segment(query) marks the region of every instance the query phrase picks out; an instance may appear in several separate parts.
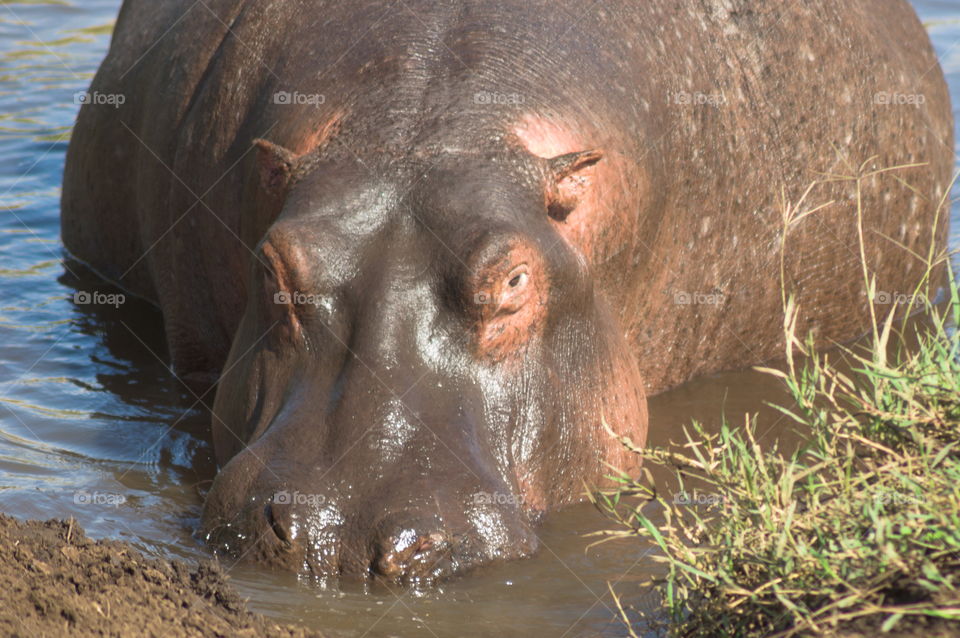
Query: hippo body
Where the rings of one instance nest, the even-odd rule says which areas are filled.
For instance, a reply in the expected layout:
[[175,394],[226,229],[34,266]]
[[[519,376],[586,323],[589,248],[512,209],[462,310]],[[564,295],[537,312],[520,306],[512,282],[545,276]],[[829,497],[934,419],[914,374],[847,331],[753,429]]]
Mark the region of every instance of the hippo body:
[[[218,378],[212,430],[221,471],[206,501],[203,526],[213,541],[240,553],[325,578],[347,573],[420,583],[493,560],[525,556],[538,546],[533,526],[541,513],[578,499],[614,465],[629,466],[629,457],[603,425],[642,444],[647,432],[646,396],[702,374],[754,364],[783,353],[781,278],[802,308],[800,330],[814,330],[823,343],[850,340],[868,327],[852,182],[822,177],[908,164],[895,178],[863,181],[864,252],[879,291],[911,292],[925,266],[916,255],[945,244],[947,215],[935,216],[950,180],[953,147],[950,97],[927,35],[906,0],[813,0],[785,5],[738,0],[650,0],[614,3],[559,0],[207,0],[125,0],[107,58],[93,82],[90,93],[125,95],[122,105],[82,107],[68,154],[63,193],[63,238],[68,250],[110,280],[156,303],[163,311],[172,360],[181,377],[200,383]],[[798,201],[817,178],[806,202],[823,207],[783,234],[782,203]]]

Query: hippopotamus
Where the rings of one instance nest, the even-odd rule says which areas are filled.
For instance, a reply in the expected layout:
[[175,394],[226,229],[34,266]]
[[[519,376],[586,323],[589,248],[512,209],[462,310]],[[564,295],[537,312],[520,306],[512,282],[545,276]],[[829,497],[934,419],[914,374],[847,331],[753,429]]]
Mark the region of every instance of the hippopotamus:
[[[166,0],[125,0],[108,53],[79,112],[67,157],[62,198],[62,237],[67,250],[105,278],[162,309],[173,370],[212,410],[212,438],[219,470],[206,498],[199,533],[217,548],[324,581],[352,578],[425,585],[484,564],[528,556],[537,550],[540,518],[609,483],[609,476],[640,469],[622,440],[643,446],[648,430],[647,397],[700,375],[758,364],[783,354],[784,295],[791,294],[800,310],[798,329],[825,344],[848,341],[870,327],[863,265],[879,292],[911,293],[927,269],[923,256],[945,245],[953,136],[948,92],[928,37],[906,0],[810,0],[792,3],[716,0],[575,1],[571,0]],[[783,212],[804,203],[791,224]]]

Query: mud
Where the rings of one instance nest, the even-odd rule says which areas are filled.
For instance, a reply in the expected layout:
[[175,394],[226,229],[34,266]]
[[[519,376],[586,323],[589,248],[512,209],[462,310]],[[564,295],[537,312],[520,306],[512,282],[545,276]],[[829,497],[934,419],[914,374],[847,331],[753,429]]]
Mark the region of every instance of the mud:
[[193,636],[262,636],[274,638],[304,638],[321,636],[306,629],[277,624],[264,617],[248,612],[244,601],[228,583],[226,575],[217,563],[206,561],[192,567],[182,562],[148,558],[128,544],[115,541],[93,541],[72,521],[20,521],[0,513],[0,589],[4,605],[0,605],[0,635],[29,637],[72,636],[162,636],[166,638]]

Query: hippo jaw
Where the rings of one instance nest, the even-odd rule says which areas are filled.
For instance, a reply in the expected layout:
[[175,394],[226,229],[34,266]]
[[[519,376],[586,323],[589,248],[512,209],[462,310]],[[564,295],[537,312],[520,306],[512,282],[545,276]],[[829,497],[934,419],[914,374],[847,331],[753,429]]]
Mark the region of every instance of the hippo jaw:
[[[600,482],[608,464],[626,461],[622,448],[601,426],[602,417],[642,443],[646,426],[645,400],[635,362],[601,295],[595,290],[587,263],[555,229],[576,209],[576,200],[559,194],[558,182],[600,161],[599,153],[583,153],[545,161],[522,155],[509,161],[470,156],[446,158],[418,177],[402,172],[372,183],[367,173],[318,162],[283,193],[283,209],[260,244],[248,288],[248,300],[214,405],[214,443],[221,469],[208,496],[203,513],[203,533],[220,549],[327,581],[344,576],[421,586],[490,562],[527,557],[539,547],[533,527],[543,512],[583,497],[583,484]],[[277,171],[266,170],[267,188],[277,188]]]

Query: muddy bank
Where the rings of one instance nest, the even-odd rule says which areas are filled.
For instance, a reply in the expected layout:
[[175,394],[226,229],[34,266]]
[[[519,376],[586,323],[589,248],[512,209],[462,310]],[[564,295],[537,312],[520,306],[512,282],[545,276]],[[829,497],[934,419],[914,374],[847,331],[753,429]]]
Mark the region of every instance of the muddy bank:
[[205,561],[194,567],[181,562],[148,558],[127,544],[114,541],[92,541],[76,524],[59,520],[22,522],[0,513],[0,590],[3,600],[0,610],[0,635],[29,637],[56,636],[163,636],[169,638],[184,636],[232,636],[300,638],[321,636],[303,628],[279,625],[262,616],[247,612],[244,602],[226,581],[226,576],[217,564]]

